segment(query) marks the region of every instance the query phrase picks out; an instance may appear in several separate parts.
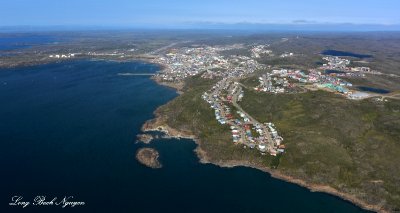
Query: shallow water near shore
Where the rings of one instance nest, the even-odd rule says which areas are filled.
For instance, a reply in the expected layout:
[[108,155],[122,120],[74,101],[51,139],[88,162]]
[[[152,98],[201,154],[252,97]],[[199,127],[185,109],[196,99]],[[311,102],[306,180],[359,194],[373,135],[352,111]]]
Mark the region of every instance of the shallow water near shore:
[[[29,200],[38,195],[44,195],[50,199],[54,197],[74,196],[74,201],[84,201],[85,205],[63,210],[67,212],[366,212],[358,207],[337,197],[322,193],[314,193],[305,188],[273,178],[268,174],[255,169],[242,167],[230,168],[222,168],[209,164],[201,164],[193,151],[197,147],[193,141],[185,139],[157,139],[148,145],[135,143],[142,124],[153,117],[153,112],[157,107],[166,103],[178,95],[173,89],[158,85],[147,76],[122,76],[117,73],[153,73],[159,70],[158,66],[141,62],[118,62],[81,60],[29,67],[0,70],[0,159],[2,171],[0,188],[1,196],[0,212],[58,212],[61,206],[28,206],[27,208],[8,206],[12,196],[20,195]],[[135,160],[135,152],[142,147],[152,147],[159,151],[162,168],[157,170],[145,167]]]

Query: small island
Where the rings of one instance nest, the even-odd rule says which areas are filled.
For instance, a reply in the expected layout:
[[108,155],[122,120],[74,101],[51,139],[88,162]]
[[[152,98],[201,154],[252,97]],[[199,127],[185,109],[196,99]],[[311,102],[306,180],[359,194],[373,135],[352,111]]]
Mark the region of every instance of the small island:
[[138,150],[136,154],[136,159],[141,163],[146,166],[154,169],[161,168],[162,166],[160,162],[158,161],[159,155],[158,151],[154,149],[150,148],[142,148]]
[[148,144],[155,138],[150,134],[141,134],[137,135],[137,142],[142,142],[146,144]]

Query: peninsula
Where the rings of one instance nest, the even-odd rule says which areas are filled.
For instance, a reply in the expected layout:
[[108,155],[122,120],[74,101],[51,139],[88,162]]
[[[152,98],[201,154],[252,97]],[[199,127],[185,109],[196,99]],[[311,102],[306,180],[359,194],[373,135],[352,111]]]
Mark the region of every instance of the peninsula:
[[[161,72],[153,77],[158,83],[171,85],[176,84],[181,88],[181,95],[167,104],[157,109],[155,119],[146,122],[141,130],[145,132],[160,129],[171,136],[193,138],[198,145],[196,150],[201,162],[214,164],[226,167],[239,166],[248,166],[268,172],[273,176],[319,191],[337,195],[366,209],[380,212],[395,211],[400,207],[398,170],[395,162],[399,162],[400,140],[399,129],[400,113],[399,87],[392,82],[400,82],[398,74],[383,72],[374,60],[368,62],[371,67],[359,66],[352,57],[326,56],[322,54],[312,55],[313,60],[327,61],[310,65],[303,62],[295,64],[305,53],[275,52],[289,37],[270,44],[256,45],[235,44],[210,46],[205,44],[192,47],[172,48],[155,58],[153,62],[162,64],[164,68]],[[376,87],[381,86],[382,79],[386,79],[385,93],[376,93],[359,90],[357,86],[361,84]],[[291,48],[299,42],[310,41],[306,39],[295,38]],[[283,62],[265,63],[279,58]],[[237,54],[248,51],[249,55]],[[329,72],[325,70],[338,70],[338,72]]]

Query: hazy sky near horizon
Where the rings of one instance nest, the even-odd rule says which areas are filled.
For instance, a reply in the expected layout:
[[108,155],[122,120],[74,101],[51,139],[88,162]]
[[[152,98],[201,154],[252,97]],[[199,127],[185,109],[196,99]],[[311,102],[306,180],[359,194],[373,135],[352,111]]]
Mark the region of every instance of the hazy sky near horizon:
[[400,24],[400,0],[332,0],[326,1],[316,0],[200,0],[94,0],[2,0],[0,4],[0,26],[27,25],[87,25],[110,26],[128,26],[152,24],[157,25],[181,25],[199,22],[232,23],[246,22],[255,23],[344,23],[367,24]]

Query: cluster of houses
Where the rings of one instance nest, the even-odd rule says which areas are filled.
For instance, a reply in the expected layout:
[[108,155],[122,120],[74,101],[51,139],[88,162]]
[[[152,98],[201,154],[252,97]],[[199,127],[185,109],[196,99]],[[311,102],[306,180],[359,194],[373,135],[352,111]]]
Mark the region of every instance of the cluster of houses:
[[170,50],[165,56],[159,57],[154,60],[157,63],[163,64],[166,68],[161,73],[156,74],[164,81],[180,81],[190,76],[196,75],[203,71],[210,69],[214,69],[219,68],[226,69],[227,64],[227,60],[218,54],[218,48],[214,48],[209,46],[204,47],[186,48],[174,49]]
[[322,70],[341,71],[339,72],[334,72],[330,74],[335,75],[343,77],[363,77],[366,75],[363,73],[376,74],[382,74],[379,72],[371,70],[369,67],[349,67],[351,61],[348,59],[341,58],[336,56],[328,56],[322,58],[328,63],[323,64],[321,68]]
[[328,57],[323,57],[323,61],[324,60],[328,62],[325,64],[323,64],[323,68],[326,69],[334,69],[345,70],[348,65],[350,64],[350,60],[341,58],[336,56],[326,56]]
[[[232,135],[232,142],[243,144],[245,148],[248,147],[257,149],[263,154],[268,153],[275,156],[279,153],[284,152],[285,146],[281,143],[283,139],[278,133],[272,123],[262,124],[251,117],[239,107],[237,104],[243,97],[244,93],[239,83],[234,82],[232,78],[225,78],[221,80],[208,91],[203,94],[202,97],[210,106],[214,110],[215,118],[221,125],[229,125]],[[232,113],[228,104],[237,108],[236,113]]]
[[294,56],[294,53],[290,52],[288,53],[284,53],[280,55],[281,58],[285,58]]
[[[330,91],[341,93],[350,99],[363,99],[369,97],[368,93],[355,91],[348,88],[353,86],[351,83],[337,77],[341,77],[335,73],[324,73],[320,71],[315,69],[311,69],[307,72],[300,70],[280,69],[276,69],[268,73],[261,75],[258,79],[260,84],[254,88],[257,92],[258,91],[277,94],[280,93],[291,93],[300,91],[293,89],[299,86],[309,84],[307,85],[312,85],[317,88],[326,89]],[[302,84],[297,84],[293,82],[301,83]]]
[[243,48],[243,45],[239,44],[233,44],[235,45],[217,46],[207,46],[185,47],[177,49],[171,49],[168,53],[163,56],[155,58],[154,62],[162,64],[166,67],[162,72],[156,75],[164,81],[169,81],[174,82],[180,81],[190,76],[196,75],[204,71],[203,78],[213,78],[216,76],[221,76],[225,74],[225,70],[231,69],[232,67],[228,60],[220,54],[221,51],[225,51],[238,48]]
[[[212,79],[217,78],[241,78],[258,70],[266,68],[266,66],[258,63],[255,59],[259,58],[264,55],[273,56],[268,44],[262,45],[255,45],[251,47],[251,57],[240,55],[231,55],[228,57],[223,56],[221,52],[235,49],[246,48],[243,44],[212,46],[203,45],[170,49],[168,53],[154,59],[154,62],[164,65],[165,69],[156,75],[161,81],[178,82],[188,77],[200,74],[202,78]],[[365,73],[380,74],[379,72],[374,72],[368,67],[349,67],[351,60],[334,56],[327,56],[322,58],[328,62],[324,64],[318,70],[324,70],[331,71],[327,74],[314,70],[310,70],[307,74],[303,71],[282,69],[274,70],[266,75],[259,77],[259,86],[255,87],[254,90],[273,93],[297,92],[290,89],[295,87],[290,78],[301,83],[311,83],[320,88],[324,88],[348,95],[349,98],[356,99],[366,95],[351,95],[355,93],[347,88],[353,86],[348,82],[338,78],[341,77],[364,77]],[[50,58],[60,59],[65,58],[72,58],[79,55],[104,56],[115,56],[124,57],[124,53],[115,51],[114,52],[98,53],[99,52],[78,53],[56,54],[49,55]],[[281,55],[281,57],[289,57],[295,54],[288,52]]]
[[[215,119],[222,125],[229,125],[233,142],[243,144],[245,148],[248,147],[258,149],[263,154],[268,153],[272,155],[276,155],[285,151],[285,145],[282,143],[283,139],[278,133],[273,123],[266,123],[262,124],[243,111],[238,104],[244,95],[241,85],[236,81],[254,72],[259,69],[264,69],[265,65],[260,64],[254,59],[259,58],[263,55],[272,55],[272,51],[268,49],[269,45],[258,45],[251,48],[251,57],[239,55],[232,55],[228,57],[223,56],[220,52],[233,49],[243,48],[243,45],[228,45],[224,46],[203,46],[187,47],[176,49],[172,49],[166,54],[155,59],[155,62],[165,65],[165,69],[156,75],[164,81],[178,82],[190,76],[201,74],[201,78],[212,79],[216,78],[220,79],[211,89],[203,94],[202,97],[210,106],[214,111]],[[258,78],[260,84],[254,90],[278,94],[288,92],[296,92],[295,87],[307,84],[311,84],[318,88],[322,88],[345,94],[352,99],[360,99],[365,97],[364,93],[358,93],[350,91],[347,87],[352,87],[352,84],[339,78],[341,76],[364,76],[363,72],[370,72],[369,68],[363,67],[349,68],[350,60],[337,57],[328,56],[323,58],[328,62],[319,69],[312,69],[307,71],[286,69],[275,69],[270,72],[263,75]],[[292,53],[284,53],[280,57],[289,57],[295,55]],[[327,72],[324,70],[332,70],[335,72]],[[235,107],[235,113],[231,112]]]
[[49,58],[60,59],[65,59],[74,58],[74,57],[87,55],[88,56],[118,56],[122,58],[125,57],[125,53],[123,52],[114,51],[112,52],[96,52],[88,51],[90,52],[80,53],[75,53],[57,54],[53,54],[49,55]]
[[87,55],[92,56],[118,56],[122,58],[125,57],[125,53],[123,52],[114,51],[110,52],[112,51],[108,52],[91,52],[91,51],[87,53]]
[[49,58],[57,58],[55,59],[64,58],[72,58],[76,56],[78,54],[76,53],[69,53],[67,54],[55,54],[49,55]]
[[[345,94],[349,93],[349,89],[346,87],[352,87],[351,83],[343,80],[333,75],[324,74],[320,71],[314,70],[309,70],[307,74],[303,71],[297,70],[279,69],[281,70],[273,70],[267,79],[266,78],[267,82],[271,82],[268,79],[272,76],[276,76],[274,79],[278,84],[283,86],[283,88],[294,87],[294,84],[289,83],[288,79],[294,80],[300,83],[308,84],[312,84],[319,88],[325,88],[341,93]],[[275,90],[272,86],[272,90],[266,90],[267,91],[276,93],[276,88]],[[263,83],[265,78],[261,77]],[[263,84],[269,86],[271,83]],[[264,86],[263,91],[265,91],[265,87]],[[284,92],[284,90],[281,91]]]
[[209,79],[218,78],[241,77],[253,72],[257,69],[262,68],[263,65],[258,64],[256,60],[246,56],[236,55],[232,55],[228,57],[223,56],[220,52],[234,49],[245,48],[240,44],[233,44],[235,45],[215,46],[207,46],[185,47],[176,49],[172,49],[166,54],[153,60],[154,62],[165,65],[165,69],[155,76],[164,81],[174,82],[178,82],[190,76],[193,76],[202,73],[201,77]]
[[267,55],[272,56],[272,50],[266,49],[270,46],[267,44],[265,45],[257,45],[252,48],[251,49],[251,56],[254,58],[259,58],[263,55]]
[[282,145],[283,139],[278,133],[276,129],[274,124],[270,122],[271,123],[266,123],[270,131],[272,138],[274,142],[274,147],[278,147],[272,151],[275,151],[275,155],[278,151],[278,153],[283,153],[285,149],[285,145],[283,143]]
[[[254,88],[257,91],[272,93],[296,92],[298,90],[289,90],[292,88],[303,85],[312,85],[316,88],[325,89],[345,95],[348,99],[363,99],[371,96],[367,93],[349,89],[353,86],[353,84],[338,77],[343,76],[361,76],[365,75],[361,73],[351,73],[351,75],[345,73],[337,72],[329,72],[332,70],[326,70],[325,72],[315,69],[311,69],[306,72],[301,70],[279,69],[274,69],[270,73],[264,74],[258,78],[260,85]],[[294,81],[302,84],[292,83]]]
[[[287,78],[280,78],[274,77],[273,79],[271,73],[267,73],[258,78],[260,85],[254,88],[256,91],[260,91],[272,93],[278,94],[276,93],[283,93],[286,91],[288,91],[284,89],[292,86],[292,84],[289,84]],[[274,80],[274,84],[273,82]]]
[[203,73],[201,77],[204,78],[212,79],[217,78],[240,78],[248,75],[254,72],[258,69],[262,69],[266,66],[260,64],[255,60],[249,57],[245,56],[235,55],[231,55],[227,60],[227,66],[223,67],[219,67],[212,69],[208,69]]

